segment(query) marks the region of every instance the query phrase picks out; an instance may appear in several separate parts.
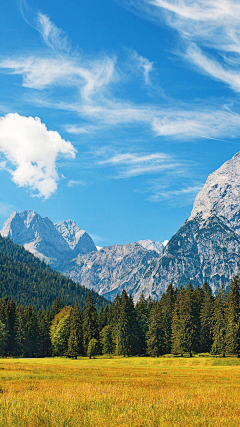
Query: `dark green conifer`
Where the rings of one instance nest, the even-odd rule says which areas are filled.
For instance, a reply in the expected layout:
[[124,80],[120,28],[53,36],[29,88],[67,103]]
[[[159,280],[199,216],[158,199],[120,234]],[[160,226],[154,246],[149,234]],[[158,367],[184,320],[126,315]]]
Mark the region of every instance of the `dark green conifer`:
[[166,291],[162,296],[160,303],[162,310],[162,325],[164,333],[165,341],[165,349],[166,353],[171,353],[172,343],[172,322],[174,309],[177,293],[174,289],[171,283],[170,283]]
[[88,347],[88,345],[91,339],[96,339],[98,342],[99,338],[99,335],[97,321],[97,312],[95,306],[94,301],[91,295],[91,293],[89,290],[88,296],[86,300],[84,310],[83,331],[83,342],[84,352],[87,353]]
[[148,331],[146,335],[147,341],[147,351],[150,356],[159,357],[165,353],[165,338],[163,324],[163,318],[161,304],[157,301],[152,304],[152,308],[150,314]]
[[148,329],[149,312],[148,303],[143,294],[141,294],[141,295],[138,301],[137,301],[135,309],[137,322],[138,323],[139,339],[139,354],[142,355],[146,354],[147,349],[146,336]]
[[209,352],[211,351],[212,343],[213,343],[212,338],[212,321],[214,301],[214,297],[213,297],[211,289],[208,283],[204,283],[203,288],[203,297],[202,304],[200,312],[200,351],[204,353]]
[[69,320],[70,324],[70,334],[68,342],[68,356],[73,357],[76,359],[78,355],[82,355],[84,354],[83,345],[83,338],[82,321],[82,317],[83,317],[80,309],[77,303],[75,303],[74,307],[71,309],[70,314]]
[[235,276],[235,278],[231,281],[230,286],[230,291],[227,297],[226,316],[226,343],[227,349],[226,347],[228,353],[235,354],[240,358],[240,281],[239,276]]
[[222,286],[217,295],[214,303],[213,316],[212,335],[213,333],[213,343],[211,351],[212,354],[222,354],[222,357],[225,357],[226,351],[226,293]]

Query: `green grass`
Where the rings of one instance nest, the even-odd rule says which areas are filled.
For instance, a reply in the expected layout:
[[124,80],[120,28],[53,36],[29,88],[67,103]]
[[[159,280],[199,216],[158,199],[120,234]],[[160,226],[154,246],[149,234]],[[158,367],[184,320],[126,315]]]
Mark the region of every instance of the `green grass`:
[[27,359],[0,359],[0,426],[30,426],[37,427],[108,426],[168,427],[175,426],[208,426],[239,427],[240,423],[239,395],[240,389],[240,361],[236,358],[195,357],[191,358],[164,357],[160,358],[99,358],[90,360],[86,358],[72,360],[63,358]]

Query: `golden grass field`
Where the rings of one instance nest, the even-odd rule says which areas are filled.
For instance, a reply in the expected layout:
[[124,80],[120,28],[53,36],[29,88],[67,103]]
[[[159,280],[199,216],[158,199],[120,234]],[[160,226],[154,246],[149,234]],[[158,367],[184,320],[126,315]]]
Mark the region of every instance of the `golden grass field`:
[[189,426],[209,426],[240,427],[240,361],[235,358],[222,359],[209,357],[179,358],[173,357],[151,358],[116,358],[108,359],[99,357],[91,360],[84,358],[73,360],[63,358],[27,359],[0,359],[0,400],[1,404],[0,417],[0,426],[31,426],[35,427],[92,426],[96,427],[119,426],[145,426],[154,427]]

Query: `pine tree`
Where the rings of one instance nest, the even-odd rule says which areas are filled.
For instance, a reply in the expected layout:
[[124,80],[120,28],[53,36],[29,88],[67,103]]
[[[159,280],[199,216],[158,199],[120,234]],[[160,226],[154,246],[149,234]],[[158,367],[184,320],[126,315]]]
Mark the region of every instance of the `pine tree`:
[[175,308],[173,316],[172,331],[172,342],[173,340],[172,351],[174,353],[181,353],[188,352],[191,358],[193,351],[196,351],[197,345],[198,314],[196,310],[196,304],[193,286],[192,286],[191,281],[185,291],[183,287],[181,287],[178,299],[177,299]]
[[24,356],[27,357],[36,357],[38,354],[38,349],[39,335],[37,317],[35,310],[33,306],[29,305],[24,310],[25,332],[26,333],[24,343]]
[[97,321],[97,312],[95,306],[94,301],[91,295],[91,293],[89,290],[88,296],[86,300],[84,310],[83,331],[83,345],[85,353],[87,353],[89,342],[93,339],[99,340],[99,337]]
[[213,323],[212,327],[213,339],[213,343],[211,351],[212,354],[222,354],[222,357],[225,357],[226,351],[226,293],[222,286],[217,295],[214,303],[213,316]]
[[23,305],[19,305],[16,310],[16,354],[19,356],[24,357],[25,353],[25,346],[26,336],[27,330],[26,332],[25,312]]
[[3,356],[4,354],[5,349],[7,344],[7,333],[5,325],[0,321],[0,355]]
[[8,356],[13,356],[15,353],[16,344],[15,340],[16,338],[15,334],[16,320],[16,308],[15,304],[13,300],[9,301],[10,300],[6,297],[2,306],[2,319],[1,319],[5,326],[7,335],[6,347],[5,348],[5,354]]
[[83,340],[82,319],[82,314],[80,309],[77,303],[75,303],[74,307],[71,309],[70,314],[69,320],[70,324],[70,333],[68,343],[68,356],[73,357],[76,359],[78,355],[82,355],[84,354],[83,345]]
[[165,341],[165,349],[166,353],[170,353],[171,352],[172,344],[172,322],[177,293],[174,289],[171,283],[170,283],[166,291],[162,296],[160,303],[162,310],[162,325],[164,333]]
[[203,297],[202,304],[200,312],[200,351],[204,353],[209,352],[211,351],[212,343],[213,343],[212,338],[212,321],[214,301],[214,297],[213,297],[211,289],[207,282],[203,286]]
[[101,330],[100,334],[100,338],[102,349],[103,354],[112,354],[114,351],[114,346],[112,334],[113,334],[112,326],[111,325],[107,325]]
[[148,329],[148,324],[149,314],[148,303],[143,294],[141,294],[141,295],[138,301],[137,301],[135,309],[137,322],[138,323],[139,337],[139,351],[140,355],[142,355],[146,354],[147,349],[146,336]]
[[159,357],[165,353],[165,338],[163,326],[163,319],[162,310],[161,306],[159,302],[155,302],[152,307],[149,320],[149,327],[148,331],[146,335],[147,339],[147,351],[150,356]]
[[238,358],[240,357],[240,280],[238,276],[234,276],[236,277],[231,281],[230,286],[230,291],[227,298],[226,317],[226,321],[227,325],[226,330],[226,344],[228,353],[237,354]]
[[120,301],[120,310],[118,322],[119,340],[118,344],[119,348],[119,354],[122,354],[125,358],[125,356],[134,355],[138,353],[139,345],[139,336],[135,310],[133,301],[131,295],[129,297],[124,289],[121,294]]
[[38,351],[39,357],[47,357],[51,356],[51,349],[50,328],[50,314],[48,310],[44,311],[43,312],[40,308],[37,315],[38,331],[39,332],[38,339]]

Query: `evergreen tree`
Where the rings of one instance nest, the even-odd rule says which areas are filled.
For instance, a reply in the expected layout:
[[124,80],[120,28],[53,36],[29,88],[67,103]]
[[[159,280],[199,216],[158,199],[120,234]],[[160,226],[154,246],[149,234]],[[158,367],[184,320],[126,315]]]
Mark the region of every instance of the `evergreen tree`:
[[162,325],[164,333],[165,341],[165,349],[166,353],[171,353],[172,345],[172,322],[174,310],[175,303],[177,295],[177,291],[175,291],[171,283],[170,283],[166,291],[163,295],[160,301],[160,303],[162,310]]
[[7,344],[7,333],[5,325],[0,321],[0,355],[3,356],[4,354],[5,349]]
[[147,349],[146,336],[148,329],[148,324],[149,314],[148,303],[143,294],[142,293],[137,303],[135,308],[137,323],[138,323],[139,337],[139,351],[140,355],[142,355],[146,354]]
[[5,355],[9,356],[13,356],[15,353],[16,342],[15,341],[16,313],[16,308],[15,304],[13,300],[9,301],[10,300],[6,297],[2,306],[2,319],[1,319],[5,326],[7,335],[6,334],[6,338]]
[[134,355],[138,353],[139,346],[138,333],[138,328],[136,319],[136,315],[133,301],[131,295],[129,297],[124,289],[121,294],[120,301],[120,310],[118,322],[118,328],[119,334],[118,339],[119,353],[125,356]]
[[112,354],[114,351],[114,346],[112,334],[112,327],[111,325],[107,325],[101,330],[100,334],[100,338],[102,350],[103,354]]
[[196,311],[196,302],[194,298],[194,290],[191,281],[185,291],[183,287],[181,287],[178,299],[177,299],[175,308],[173,316],[172,331],[172,342],[173,340],[172,351],[174,353],[181,353],[188,352],[191,358],[193,351],[196,351],[197,345],[197,338],[198,314]]
[[117,357],[119,354],[119,321],[120,317],[121,303],[120,296],[117,294],[114,300],[112,307],[110,311],[110,315],[112,330],[112,336],[115,344],[116,352]]
[[19,305],[16,310],[16,354],[19,356],[24,357],[25,353],[25,346],[26,336],[27,330],[26,332],[25,312],[23,305]]
[[200,312],[200,351],[206,353],[204,352],[209,352],[211,351],[212,343],[213,343],[212,338],[212,321],[214,301],[214,297],[213,297],[211,289],[207,282],[203,286],[203,297],[202,304]]
[[75,303],[74,307],[71,309],[70,314],[69,320],[70,324],[70,333],[68,343],[68,356],[73,357],[76,359],[78,355],[82,355],[84,354],[83,345],[83,340],[82,319],[82,314],[80,309],[77,303]]
[[88,345],[91,340],[91,339],[95,339],[98,341],[99,337],[97,321],[97,312],[95,306],[94,301],[91,295],[91,293],[89,290],[88,296],[86,300],[84,310],[83,331],[83,345],[85,353],[87,353],[88,347]]
[[226,330],[226,341],[227,349],[228,353],[237,354],[238,358],[240,357],[240,280],[238,276],[234,276],[236,277],[231,281],[230,286],[230,291],[227,298],[226,321],[227,325]]
[[226,349],[226,293],[222,286],[217,295],[214,303],[213,316],[212,335],[213,333],[213,343],[211,351],[212,354],[222,354],[222,357],[225,357]]
[[43,312],[40,308],[37,315],[38,331],[38,351],[39,357],[47,357],[51,356],[51,349],[50,328],[50,314],[48,310],[44,311]]
[[146,335],[147,339],[147,351],[150,356],[159,357],[165,353],[165,339],[163,325],[163,318],[161,306],[159,302],[155,302],[152,306],[149,322],[149,327],[148,331]]
[[35,310],[33,306],[29,305],[24,310],[25,333],[24,348],[24,356],[27,357],[36,357],[38,354],[38,346],[39,338],[38,327],[37,316]]

